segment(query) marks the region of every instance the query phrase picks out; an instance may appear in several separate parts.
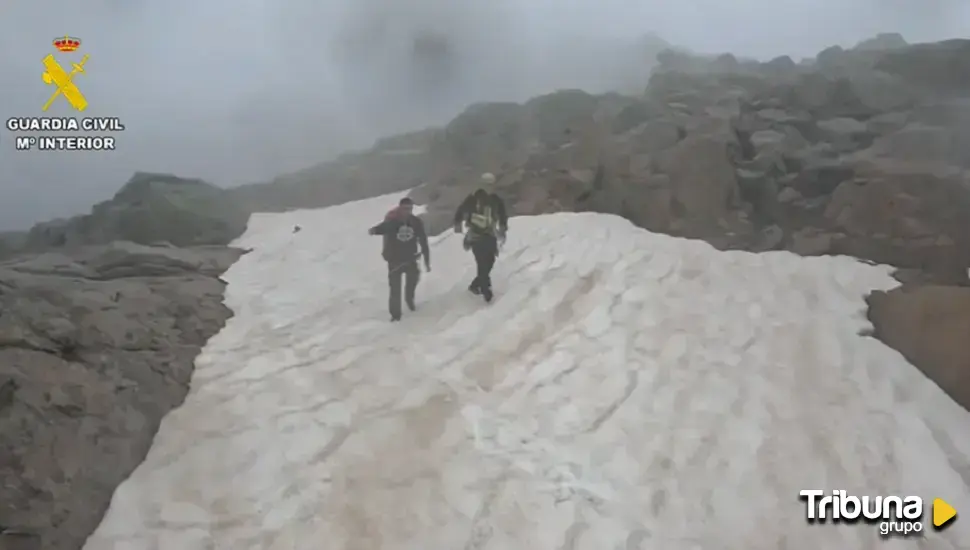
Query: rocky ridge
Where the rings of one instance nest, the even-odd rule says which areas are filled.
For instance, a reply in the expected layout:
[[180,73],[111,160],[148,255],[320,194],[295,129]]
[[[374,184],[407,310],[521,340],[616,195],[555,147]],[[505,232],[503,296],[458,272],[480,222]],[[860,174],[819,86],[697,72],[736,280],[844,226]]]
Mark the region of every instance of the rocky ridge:
[[224,247],[194,248],[149,247],[120,241],[104,246],[85,247],[69,254],[52,252],[0,264],[0,514],[0,549],[77,550],[101,520],[115,488],[143,460],[163,416],[185,399],[195,357],[208,339],[219,331],[232,312],[222,304],[224,284],[217,278],[241,253]]
[[232,312],[222,304],[224,285],[219,277],[242,252],[223,246],[244,229],[246,221],[221,190],[204,183],[161,174],[136,174],[112,199],[96,206],[89,215],[40,224],[24,235],[7,235],[6,261],[0,261],[0,550],[78,550],[100,521],[116,488],[145,457],[163,415],[181,403],[187,393],[196,355],[208,339],[220,330]]
[[[909,358],[970,409],[961,376],[939,374],[970,372],[970,362],[960,353],[932,354],[942,345],[930,338],[892,330],[917,305],[933,312],[942,304],[926,283],[957,289],[967,285],[970,266],[970,39],[910,45],[899,34],[882,34],[848,49],[834,45],[799,63],[784,55],[767,61],[744,60],[729,54],[701,56],[671,48],[660,53],[644,94],[634,96],[563,90],[522,103],[485,103],[471,106],[445,127],[382,140],[372,149],[289,178],[285,185],[256,186],[245,191],[250,197],[275,191],[272,210],[332,205],[326,190],[340,188],[347,200],[415,187],[413,199],[428,206],[426,221],[436,232],[446,229],[456,203],[476,185],[480,172],[498,173],[497,192],[505,198],[515,216],[561,211],[594,211],[619,215],[648,230],[706,241],[718,248],[755,251],[786,250],[803,255],[847,255],[898,267],[896,277],[907,285],[898,291],[872,297],[876,335]],[[946,317],[956,326],[970,315],[970,306]],[[925,364],[931,354],[937,366]]]
[[57,249],[71,249],[87,245],[101,245],[120,240],[149,245],[162,243],[177,246],[225,245],[243,233],[250,213],[227,191],[198,179],[189,179],[166,174],[140,172],[133,175],[111,199],[94,205],[90,213],[66,219],[60,219],[37,224],[13,246],[8,246],[7,257],[16,253],[34,253]]

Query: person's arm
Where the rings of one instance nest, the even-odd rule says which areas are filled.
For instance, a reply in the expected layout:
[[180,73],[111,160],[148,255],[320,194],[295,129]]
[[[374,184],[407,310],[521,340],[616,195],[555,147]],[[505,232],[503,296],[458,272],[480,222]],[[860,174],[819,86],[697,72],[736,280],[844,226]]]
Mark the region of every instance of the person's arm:
[[501,198],[496,195],[495,197],[496,213],[497,214],[499,227],[503,234],[507,232],[508,226],[508,219],[506,207],[504,202]]
[[389,220],[380,223],[375,226],[371,227],[367,232],[371,235],[386,235],[391,224]]
[[474,199],[473,195],[470,195],[465,198],[456,211],[453,223],[456,232],[460,232],[462,228],[462,225],[465,221],[474,204]]
[[422,220],[416,217],[416,221],[415,226],[421,252],[424,258],[424,262],[427,270],[431,270],[430,248],[427,233]]

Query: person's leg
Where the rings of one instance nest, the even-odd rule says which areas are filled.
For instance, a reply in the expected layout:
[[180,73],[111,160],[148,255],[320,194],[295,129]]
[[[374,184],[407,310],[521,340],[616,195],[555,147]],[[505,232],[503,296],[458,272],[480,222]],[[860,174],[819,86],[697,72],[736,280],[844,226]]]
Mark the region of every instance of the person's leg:
[[388,275],[389,289],[389,310],[392,320],[396,321],[401,318],[401,294],[402,278],[404,274],[404,269],[399,265],[396,266],[388,263],[389,271]]
[[490,275],[496,261],[497,249],[497,242],[493,239],[483,239],[481,247],[478,273],[479,283],[482,289],[491,289],[491,280]]
[[484,268],[487,263],[487,250],[481,241],[474,243],[472,250],[476,266],[476,275],[469,289],[476,294],[480,293],[483,287],[484,275],[485,273]]
[[417,262],[413,262],[405,268],[405,292],[404,296],[405,302],[410,310],[413,311],[416,309],[415,304],[415,291],[420,279],[420,269]]
[[492,292],[490,274],[496,260],[497,242],[493,239],[482,239],[476,246],[474,250],[476,259],[477,269],[477,275],[476,279],[479,291],[486,301],[491,301],[493,295]]
[[481,247],[478,241],[473,241],[469,244],[474,257],[476,265],[476,275],[468,288],[473,294],[480,294],[481,290],[481,282],[480,277],[482,261],[481,260]]

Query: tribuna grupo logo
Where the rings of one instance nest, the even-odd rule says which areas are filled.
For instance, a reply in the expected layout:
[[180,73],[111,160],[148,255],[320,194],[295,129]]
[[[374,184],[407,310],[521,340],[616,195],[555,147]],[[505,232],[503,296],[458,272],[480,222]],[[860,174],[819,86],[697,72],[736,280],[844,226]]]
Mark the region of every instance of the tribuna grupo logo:
[[827,496],[823,490],[801,490],[799,494],[800,499],[805,501],[808,523],[824,523],[828,521],[850,523],[859,521],[878,525],[879,533],[883,536],[899,535],[906,536],[923,532],[924,499],[916,496],[853,496],[842,490],[833,490]]

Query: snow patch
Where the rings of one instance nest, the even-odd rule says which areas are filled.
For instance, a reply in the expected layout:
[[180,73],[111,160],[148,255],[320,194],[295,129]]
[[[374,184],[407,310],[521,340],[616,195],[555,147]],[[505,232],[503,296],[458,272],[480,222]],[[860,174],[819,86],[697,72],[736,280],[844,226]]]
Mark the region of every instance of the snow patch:
[[254,215],[238,246],[254,249],[227,272],[227,304],[237,313],[199,356],[190,394],[183,405],[165,418],[146,461],[117,489],[109,511],[85,549],[272,550],[581,550],[969,548],[970,521],[916,540],[880,539],[875,526],[807,525],[800,489],[845,489],[856,494],[942,496],[958,510],[970,509],[970,416],[893,350],[859,333],[868,328],[864,295],[896,286],[889,269],[842,257],[803,258],[787,253],[718,252],[705,243],[652,234],[610,215],[570,214],[515,218],[494,275],[497,298],[489,306],[466,291],[474,266],[458,235],[444,233],[432,246],[433,269],[418,286],[419,310],[395,325],[386,321],[386,276],[378,239],[366,236],[400,194],[320,210]]

